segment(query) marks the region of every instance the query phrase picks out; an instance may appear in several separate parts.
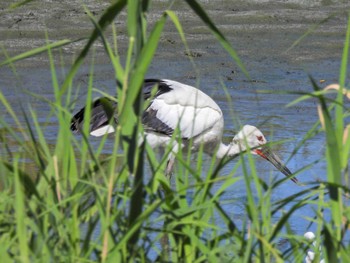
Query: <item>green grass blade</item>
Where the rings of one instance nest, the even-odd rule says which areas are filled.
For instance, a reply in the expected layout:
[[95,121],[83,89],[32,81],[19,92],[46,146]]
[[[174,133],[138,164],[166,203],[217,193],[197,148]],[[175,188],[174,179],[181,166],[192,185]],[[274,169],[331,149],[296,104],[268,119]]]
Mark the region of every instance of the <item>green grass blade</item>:
[[167,17],[163,15],[154,27],[145,45],[141,51],[138,59],[136,63],[135,70],[132,75],[132,77],[126,91],[127,93],[122,99],[124,103],[119,103],[120,124],[126,132],[127,128],[129,135],[132,130],[133,124],[131,120],[136,117],[130,116],[130,109],[132,109],[135,102],[141,91],[141,86],[144,80],[144,77],[151,62],[158,45],[159,40]]
[[213,34],[224,48],[231,56],[236,62],[237,64],[246,76],[249,77],[249,74],[236,52],[232,47],[225,37],[216,26],[209,17],[205,11],[196,0],[185,0],[188,4],[201,20],[206,24]]
[[333,14],[329,16],[320,21],[320,22],[315,24],[310,28],[299,38],[295,41],[294,40],[293,44],[285,51],[288,52],[295,47],[301,43],[303,39],[304,39],[312,33],[316,31],[318,27],[319,27],[325,23],[333,17],[336,15],[334,14]]
[[[348,15],[348,22],[345,40],[342,57],[340,71],[339,82],[340,88],[338,91],[338,95],[336,99],[337,102],[335,112],[335,125],[337,136],[339,146],[340,145],[342,145],[343,141],[344,126],[343,105],[343,89],[345,88],[345,84],[347,75],[348,67],[348,61],[350,42],[350,12]],[[343,153],[342,148],[340,148],[340,153],[342,154]]]
[[[320,105],[323,113],[325,123],[325,127],[327,146],[327,156],[329,167],[328,174],[328,178],[329,182],[340,184],[341,180],[340,149],[337,139],[337,135],[334,129],[330,113],[328,109],[325,101],[323,97],[319,96]],[[315,90],[319,90],[319,88],[314,80],[311,77],[310,79]],[[339,199],[336,197],[331,194],[332,199]]]
[[[174,12],[170,10],[167,10],[165,11],[175,26],[185,47],[187,53],[190,54],[190,50],[184,33],[182,26],[179,20],[177,15]],[[199,72],[194,61],[194,60],[193,56],[188,56],[198,76],[199,74]]]
[[61,96],[65,93],[68,87],[76,73],[82,64],[89,51],[91,47],[98,37],[99,35],[100,30],[104,30],[107,26],[111,24],[113,20],[122,10],[125,6],[126,4],[126,0],[119,0],[111,5],[104,13],[99,20],[98,25],[99,23],[99,29],[95,28],[90,37],[87,44],[85,46],[74,63],[65,79],[64,83],[62,84],[61,91]]
[[19,241],[20,259],[21,262],[30,262],[29,259],[28,239],[26,226],[24,218],[25,219],[26,217],[25,206],[24,202],[25,198],[23,192],[22,183],[21,185],[19,171],[18,169],[19,159],[17,158],[14,163],[15,163],[14,169],[15,183],[15,191],[16,195],[15,199],[16,203],[15,202],[16,224],[16,234]]
[[58,48],[81,40],[81,39],[73,41],[71,40],[69,40],[65,39],[67,40],[62,40],[49,44],[46,45],[42,47],[36,48],[18,55],[5,60],[0,63],[0,67],[3,66],[13,63],[17,61],[25,59],[36,55],[47,51],[50,49]]
[[[117,81],[118,81],[122,80],[124,75],[125,75],[124,70],[120,62],[118,52],[116,45],[116,39],[114,40],[115,50],[116,55],[114,55],[113,51],[108,42],[108,41],[104,35],[103,30],[101,29],[99,24],[95,19],[93,15],[89,10],[88,8],[84,6],[84,8],[90,19],[94,25],[100,36],[105,49],[109,57],[110,58],[114,68]],[[114,34],[112,35],[116,35],[115,28],[114,26],[113,28]]]
[[[137,218],[141,215],[143,207],[144,202],[143,198],[144,194],[144,190],[143,179],[144,175],[143,166],[143,162],[140,162],[137,168],[135,175],[133,188],[133,192],[131,197],[130,204],[129,220],[130,225],[133,225]],[[138,241],[140,230],[136,230],[133,234],[128,241],[128,247],[131,248],[135,247]],[[141,148],[139,152],[139,160],[142,160],[143,158],[145,143],[143,143],[140,148]]]
[[155,200],[150,206],[145,209],[139,217],[135,219],[133,224],[130,227],[127,232],[109,254],[110,258],[106,261],[109,262],[114,262],[113,259],[115,255],[114,253],[118,253],[118,250],[122,248],[128,241],[140,228],[143,223],[151,214],[153,212],[158,208],[162,201],[160,200]]
[[33,1],[36,1],[34,0],[25,0],[15,3],[11,4],[9,8],[11,9],[15,9],[29,3]]

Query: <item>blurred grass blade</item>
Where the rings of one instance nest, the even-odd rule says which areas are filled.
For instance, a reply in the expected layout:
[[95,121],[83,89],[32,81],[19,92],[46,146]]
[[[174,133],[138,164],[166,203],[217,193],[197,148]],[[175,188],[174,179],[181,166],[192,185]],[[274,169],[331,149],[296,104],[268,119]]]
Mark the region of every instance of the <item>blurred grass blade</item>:
[[293,43],[285,52],[288,52],[296,46],[301,43],[301,41],[312,33],[316,31],[318,27],[319,27],[335,16],[335,14],[333,14],[323,19],[318,23],[315,24],[310,28],[299,38],[295,41]]
[[122,11],[126,4],[126,0],[120,0],[110,5],[110,6],[104,13],[98,22],[100,28],[95,28],[91,34],[87,44],[85,46],[75,61],[68,74],[65,79],[64,83],[62,84],[61,91],[60,95],[62,96],[66,91],[73,78],[87,55],[91,47],[98,37],[100,30],[104,30],[106,27],[112,23],[114,18]]
[[90,19],[94,25],[96,30],[98,31],[105,49],[108,54],[109,58],[110,58],[113,65],[113,67],[115,71],[117,81],[122,79],[124,75],[124,70],[119,60],[118,50],[115,50],[116,55],[114,55],[113,51],[108,42],[108,41],[104,35],[102,29],[101,29],[99,24],[95,19],[93,15],[88,8],[84,6],[84,8]]
[[217,38],[220,43],[226,50],[236,62],[237,64],[246,76],[249,77],[249,74],[236,52],[232,47],[231,45],[226,39],[216,26],[211,20],[203,8],[198,3],[196,0],[186,0],[187,3],[198,16],[208,27],[216,38]]
[[[334,129],[330,114],[323,96],[318,96],[324,118],[325,123],[327,147],[327,157],[329,168],[328,178],[329,182],[338,183],[336,184],[341,184],[341,168],[340,159],[341,161],[340,154],[340,149],[338,144],[337,135]],[[310,80],[315,90],[318,92],[319,88],[317,84],[310,76]],[[338,197],[336,197],[331,194],[331,197],[338,199]]]
[[337,250],[338,252],[337,246],[334,241],[335,241],[335,239],[332,235],[333,231],[333,229],[329,229],[329,227],[326,223],[325,226],[323,230],[324,238],[324,246],[326,249],[326,254],[327,262],[339,262],[337,255]]
[[25,0],[23,1],[11,4],[9,8],[11,9],[15,9],[29,3],[33,1],[36,1],[34,0]]
[[21,184],[26,193],[26,197],[31,197],[31,195],[35,195],[39,201],[41,198],[37,190],[36,186],[31,177],[29,174],[15,166],[14,166],[9,163],[2,161],[2,163],[8,170],[10,172],[17,175]]
[[155,200],[151,205],[146,208],[145,209],[139,217],[135,219],[133,224],[130,227],[127,232],[113,249],[109,254],[109,258],[106,262],[115,262],[113,261],[114,255],[114,253],[118,253],[118,250],[122,248],[129,240],[139,229],[143,223],[151,214],[153,212],[158,208],[162,201],[160,200]]
[[20,256],[21,262],[27,262],[29,263],[29,253],[27,243],[28,238],[27,235],[27,231],[25,222],[24,218],[26,218],[25,207],[25,198],[23,194],[22,186],[19,174],[18,163],[19,165],[19,158],[15,158],[17,159],[13,162],[15,163],[14,169],[15,185],[15,196],[16,201],[15,205],[16,221],[17,219],[16,226],[16,230],[17,238],[19,241],[20,252]]
[[[184,45],[185,49],[188,54],[190,54],[190,50],[184,33],[182,26],[175,12],[170,10],[166,10],[166,13],[172,21],[176,28]],[[194,60],[193,56],[188,56],[195,70],[196,70],[196,74],[199,75],[199,72],[194,61]]]
[[[344,111],[343,104],[344,97],[343,94],[343,90],[345,87],[346,80],[348,68],[347,69],[349,52],[350,40],[350,11],[348,14],[348,22],[346,34],[341,63],[339,79],[339,85],[340,87],[338,91],[338,95],[336,99],[337,102],[335,111],[335,125],[337,136],[339,146],[341,146],[343,142],[344,123],[344,119],[343,112]],[[340,154],[344,153],[343,152],[341,147],[340,150]]]
[[[166,15],[163,15],[160,19],[155,25],[145,45],[142,49],[140,54],[129,84],[127,88],[127,93],[124,98],[124,104],[119,103],[120,123],[121,127],[126,128],[131,123],[130,114],[130,109],[132,109],[135,102],[141,91],[142,84],[144,80],[145,75],[154,55],[155,52],[158,46],[158,44],[164,25],[166,21]],[[131,132],[131,130],[128,131]]]
[[76,41],[69,40],[65,39],[67,40],[62,40],[49,44],[46,45],[42,47],[36,48],[18,55],[5,60],[0,63],[0,67],[6,65],[10,64],[14,62],[28,58],[47,51],[47,50],[56,48],[64,46],[81,40],[82,39],[74,40]]
[[[134,224],[135,220],[141,215],[143,207],[144,201],[143,199],[144,193],[143,176],[144,178],[143,162],[140,162],[137,168],[135,175],[133,188],[133,192],[131,196],[130,205],[129,220],[130,226]],[[128,241],[128,247],[133,249],[136,245],[138,241],[140,230],[141,229],[137,229],[133,234]],[[145,143],[142,143],[141,148],[139,152],[139,160],[143,159]]]
[[[341,185],[342,183],[341,161],[342,145],[343,136],[338,140],[339,133],[337,133],[331,118],[331,115],[324,99],[323,96],[319,96],[319,102],[321,107],[324,120],[325,129],[326,137],[326,141],[327,177],[329,183],[328,187],[331,200],[330,201],[331,205],[332,217],[332,226],[334,223],[335,231],[335,236],[337,241],[341,240],[342,209],[342,200],[341,189],[335,185]],[[319,88],[314,80],[310,78],[312,84],[315,90],[319,90]],[[341,144],[339,146],[339,140]]]

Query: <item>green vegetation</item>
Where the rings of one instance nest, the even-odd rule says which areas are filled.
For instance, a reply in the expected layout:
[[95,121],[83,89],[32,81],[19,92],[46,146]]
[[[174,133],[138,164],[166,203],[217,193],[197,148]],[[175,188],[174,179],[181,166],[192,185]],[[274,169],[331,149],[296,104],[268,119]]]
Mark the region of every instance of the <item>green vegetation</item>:
[[[275,188],[286,180],[275,181],[268,185],[259,178],[252,156],[248,153],[236,159],[229,174],[222,172],[228,160],[218,162],[214,158],[208,171],[202,171],[203,153],[199,152],[196,165],[191,164],[190,155],[178,154],[176,173],[171,184],[163,173],[169,148],[161,161],[146,144],[138,145],[139,134],[142,130],[140,115],[145,106],[140,95],[141,84],[154,55],[165,23],[174,23],[186,48],[186,40],[178,16],[168,8],[152,27],[148,28],[145,14],[151,1],[131,1],[121,0],[111,4],[98,21],[86,8],[94,29],[84,48],[75,61],[61,85],[51,51],[73,41],[64,40],[46,45],[0,62],[1,66],[10,66],[15,70],[15,61],[47,51],[50,61],[55,101],[49,102],[58,123],[57,139],[53,147],[44,136],[44,130],[33,109],[15,112],[0,90],[0,103],[15,124],[10,126],[0,115],[0,152],[2,157],[0,163],[1,184],[0,201],[0,246],[1,262],[184,262],[301,262],[310,248],[316,253],[316,263],[323,257],[328,262],[350,262],[349,226],[350,210],[347,206],[350,189],[348,173],[350,146],[349,127],[344,124],[348,113],[343,106],[350,33],[349,21],[339,79],[340,88],[336,99],[332,101],[324,97],[330,90],[321,90],[313,80],[314,93],[304,94],[295,102],[312,97],[318,98],[323,120],[323,126],[318,123],[306,134],[302,143],[319,133],[325,134],[327,171],[327,181],[310,183],[300,188],[299,192],[281,200],[271,199]],[[120,85],[116,86],[120,119],[114,140],[113,153],[107,157],[101,153],[103,146],[112,140],[106,136],[102,138],[98,147],[89,144],[88,121],[84,127],[84,133],[79,139],[70,132],[70,121],[76,89],[72,86],[74,77],[88,55],[93,52],[92,47],[97,38],[101,39],[115,71],[115,78]],[[109,43],[103,32],[126,7],[129,44],[126,61],[120,61],[115,38],[114,43]],[[300,208],[309,205],[315,208],[314,217],[307,219],[317,226],[316,247],[321,246],[321,250],[314,249],[308,240],[294,232],[289,221],[292,215]],[[249,216],[238,223],[236,218],[229,215],[220,196],[242,179],[245,183],[246,201],[238,200]],[[235,51],[195,0],[187,0],[188,5],[209,29],[244,72],[248,75]],[[91,101],[93,88],[93,75],[91,73],[87,89],[87,102]],[[18,150],[13,152],[7,142],[9,138],[16,143]],[[243,176],[234,175],[239,167],[243,170]],[[34,168],[28,169],[24,160],[28,160]],[[288,246],[280,246],[280,240],[287,240]],[[85,112],[87,121],[90,115],[89,109]],[[150,171],[145,170],[145,163],[149,164]],[[221,187],[213,188],[218,182]],[[90,69],[94,71],[93,60]]]

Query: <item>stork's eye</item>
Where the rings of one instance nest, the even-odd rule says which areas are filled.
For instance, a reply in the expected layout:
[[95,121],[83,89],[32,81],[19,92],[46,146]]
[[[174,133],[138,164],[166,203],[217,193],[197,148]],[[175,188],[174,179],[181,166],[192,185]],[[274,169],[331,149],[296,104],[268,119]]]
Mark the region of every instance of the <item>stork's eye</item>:
[[256,136],[257,140],[261,142],[263,142],[263,136]]

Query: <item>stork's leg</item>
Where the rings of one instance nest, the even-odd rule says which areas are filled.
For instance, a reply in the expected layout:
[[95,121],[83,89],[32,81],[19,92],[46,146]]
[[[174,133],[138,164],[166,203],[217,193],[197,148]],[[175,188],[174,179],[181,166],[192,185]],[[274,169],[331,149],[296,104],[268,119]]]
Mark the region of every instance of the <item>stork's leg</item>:
[[175,157],[181,145],[175,144],[172,149],[172,150],[169,154],[166,169],[166,175],[169,180],[170,180],[173,172],[173,169],[175,161]]
[[170,180],[172,175],[174,163],[175,163],[175,156],[172,154],[170,154],[170,158],[168,160],[166,168],[166,177]]
[[[171,252],[168,233],[164,233],[164,234],[162,237],[160,242],[161,242],[163,258],[170,258]],[[175,162],[175,156],[172,152],[171,154],[170,152],[166,167],[165,174],[169,181],[170,184],[170,182],[173,171],[173,167]],[[167,219],[165,219],[164,224],[164,228],[166,228],[167,223]],[[163,190],[164,194],[165,197],[167,194],[167,190],[166,192],[164,188]]]

